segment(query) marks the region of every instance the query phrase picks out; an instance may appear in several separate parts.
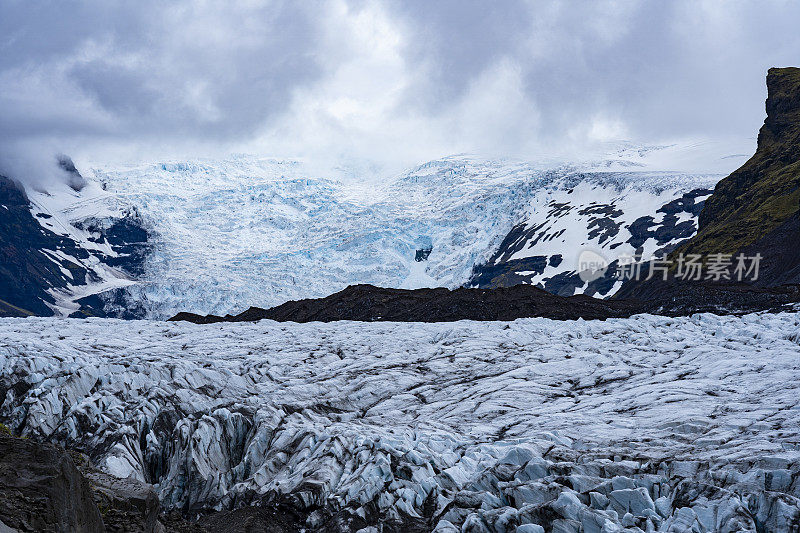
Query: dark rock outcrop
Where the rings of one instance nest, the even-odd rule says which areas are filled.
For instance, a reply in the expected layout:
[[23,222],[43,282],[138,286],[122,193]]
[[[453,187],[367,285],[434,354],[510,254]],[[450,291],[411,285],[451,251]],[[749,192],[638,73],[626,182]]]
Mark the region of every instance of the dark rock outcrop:
[[628,297],[625,301],[641,310],[639,312],[672,316],[682,316],[706,312],[722,315],[729,314],[741,314],[759,311],[785,311],[795,304],[800,303],[800,285],[789,285],[774,287],[762,287],[744,283],[727,282],[723,283],[708,281],[699,282],[675,280],[664,281],[655,279],[648,282],[627,282],[619,291]]
[[751,255],[759,252],[763,256],[761,285],[772,286],[789,283],[800,283],[800,256],[797,252],[797,246],[800,242],[797,220],[800,207],[800,68],[771,68],[767,77],[768,97],[766,101],[767,117],[759,133],[757,151],[744,165],[719,183],[700,214],[698,234],[677,250],[679,252],[701,254],[746,252]]
[[34,531],[44,533],[61,533],[65,532],[86,533],[96,533],[105,531],[101,514],[93,499],[90,484],[80,473],[69,455],[57,446],[16,438],[0,433],[0,531],[3,525],[13,531]]
[[152,486],[130,478],[126,479],[117,478],[92,467],[84,458],[79,468],[85,478],[90,484],[95,503],[101,513],[106,532],[123,533],[163,533],[165,529],[159,518],[161,508],[156,492]]
[[0,425],[0,533],[36,532],[41,533],[240,533],[255,531],[286,533],[297,531],[302,521],[282,507],[269,506],[245,508],[208,514],[197,520],[188,520],[179,514],[163,516],[154,487],[131,478],[117,478],[94,468],[84,455],[63,449],[59,446],[11,436],[4,426]]
[[107,256],[102,257],[103,263],[121,270],[132,276],[140,276],[144,274],[144,265],[151,248],[149,241],[151,236],[144,227],[139,212],[133,209],[126,213],[126,217],[106,220],[89,219],[75,223],[75,227],[89,232],[95,236],[88,240],[101,244],[109,244],[117,255],[113,257]]
[[685,248],[693,253],[734,252],[744,246],[748,246],[780,225],[798,210],[800,199],[800,68],[771,68],[767,76],[768,97],[766,101],[766,119],[759,132],[757,151],[743,166],[718,183],[712,196],[708,199],[699,219],[699,233]]
[[86,179],[80,174],[71,158],[62,154],[57,157],[58,167],[66,173],[67,179],[67,183],[74,191],[79,192],[86,186]]
[[[143,275],[144,264],[151,251],[150,237],[140,217],[135,211],[118,218],[100,220],[92,219],[75,223],[75,227],[91,233],[93,242],[109,245],[115,253],[112,257],[95,250],[89,251],[66,234],[60,234],[51,222],[52,216],[46,213],[32,213],[31,204],[21,185],[6,177],[0,175],[0,316],[52,316],[54,312],[51,306],[56,303],[53,291],[69,291],[72,287],[86,285],[101,280],[91,267],[90,254],[102,263],[117,269],[134,278]],[[91,295],[78,302],[82,307],[72,315],[80,317],[117,315],[106,312],[108,307],[116,309],[116,293],[110,291],[108,295]],[[71,161],[59,163],[69,172]],[[141,318],[141,316],[125,316],[125,318]]]
[[209,514],[191,522],[184,519],[179,515],[171,515],[164,520],[168,533],[294,533],[305,529],[305,517],[299,517],[290,510],[281,507],[265,506],[251,506],[228,511],[222,511]]
[[647,283],[648,292],[636,298],[603,300],[584,295],[565,297],[556,295],[529,285],[492,289],[471,289],[461,288],[451,291],[445,288],[408,290],[382,288],[369,285],[356,285],[324,298],[292,301],[270,309],[252,307],[237,315],[199,315],[183,311],[168,320],[206,324],[222,322],[246,322],[267,319],[282,322],[329,322],[343,320],[361,321],[440,322],[463,320],[485,321],[490,320],[505,321],[531,317],[543,317],[558,320],[621,318],[643,313],[680,316],[703,312],[726,314],[786,310],[789,305],[800,303],[800,286],[769,288],[741,284],[685,283]]
[[557,319],[601,319],[632,315],[637,309],[626,302],[609,302],[585,296],[559,297],[536,287],[525,285],[487,290],[459,288],[452,291],[444,288],[407,290],[376,287],[371,285],[354,285],[325,298],[292,301],[270,309],[252,308],[238,315],[222,317],[211,315],[205,317],[189,313],[180,313],[171,319],[200,323],[254,321],[264,319],[299,322],[348,320],[361,321],[409,321],[434,322],[464,320],[512,320],[525,317],[547,317]]
[[[579,215],[589,217],[587,238],[601,247],[620,233],[624,228],[630,235],[626,241],[640,254],[646,241],[652,238],[659,248],[657,254],[669,253],[680,243],[692,237],[696,230],[695,222],[679,215],[699,216],[705,202],[701,199],[713,192],[701,187],[685,193],[681,196],[664,204],[651,215],[640,217],[629,223],[622,222],[623,212],[614,204],[590,204],[577,211]],[[559,267],[563,261],[562,255],[535,255],[523,258],[511,259],[516,253],[559,236],[553,233],[547,222],[533,225],[523,222],[515,226],[505,237],[491,257],[484,263],[475,265],[466,286],[482,288],[509,287],[520,284],[531,284],[533,278],[544,273],[547,267]],[[582,288],[587,284],[576,270],[565,270],[540,282],[538,286],[549,292],[563,296],[573,295],[578,288]],[[583,294],[601,297],[608,295],[615,284],[614,269],[609,267],[608,274],[584,287]],[[576,209],[576,205],[552,202],[548,206],[548,219],[556,219]],[[656,218],[660,214],[660,221],[656,224]],[[574,269],[578,265],[565,265]],[[617,247],[620,243],[615,243],[611,248]]]
[[43,227],[31,214],[29,201],[20,185],[0,175],[0,316],[52,316],[54,311],[46,304],[54,304],[55,300],[48,290],[86,282],[88,272],[85,267],[65,259],[57,260],[44,251],[60,251],[79,260],[88,258],[89,252],[77,246],[74,242]]
[[780,225],[750,245],[743,248],[739,251],[750,258],[759,253],[762,257],[761,263],[763,266],[754,284],[759,286],[774,287],[789,284],[800,284],[800,210],[787,219]]

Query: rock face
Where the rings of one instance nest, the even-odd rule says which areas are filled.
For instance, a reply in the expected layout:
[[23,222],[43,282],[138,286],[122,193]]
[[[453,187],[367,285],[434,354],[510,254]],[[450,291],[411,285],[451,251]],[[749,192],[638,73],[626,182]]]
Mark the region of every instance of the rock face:
[[[286,517],[269,513],[264,509],[237,512],[233,517],[230,512],[213,513],[197,524],[177,515],[167,519],[168,527],[164,526],[160,515],[161,507],[153,486],[133,478],[118,478],[93,467],[86,456],[51,444],[41,443],[31,439],[14,438],[5,426],[0,425],[0,533],[21,533],[25,532],[48,533],[212,533],[236,533],[249,531],[242,525],[252,515],[277,518],[276,523],[287,523]],[[266,529],[266,531],[281,533],[297,529]]]
[[707,258],[712,254],[744,254],[748,257],[761,256],[758,280],[740,283],[703,281],[699,283],[673,280],[628,281],[614,297],[622,299],[636,299],[647,303],[650,309],[679,313],[681,308],[733,310],[749,308],[743,301],[756,301],[773,297],[778,301],[796,300],[800,283],[800,163],[800,68],[772,68],[767,75],[768,97],[766,103],[767,118],[759,133],[757,152],[741,168],[719,182],[700,214],[698,233],[672,253],[673,260],[678,254],[699,254]]
[[164,527],[159,520],[159,516],[161,508],[156,492],[151,485],[130,478],[120,479],[92,467],[88,464],[83,464],[80,468],[81,472],[90,485],[95,504],[101,513],[105,530],[109,532],[126,533],[164,533]]
[[755,155],[740,168],[719,183],[700,216],[700,232],[685,248],[686,253],[744,253],[748,255],[759,253],[763,256],[761,272],[757,285],[774,286],[785,284],[800,284],[800,199],[800,68],[772,68],[767,75],[768,97],[766,103],[767,117],[758,135],[758,147]]
[[14,438],[0,432],[0,531],[34,531],[44,533],[60,533],[68,531],[78,533],[97,533],[105,531],[101,514],[94,502],[89,483],[84,479],[67,453],[53,445],[43,445],[27,440]]
[[63,154],[56,157],[58,165],[67,175],[67,183],[74,191],[79,192],[88,184],[85,179],[79,172],[71,158]]
[[258,530],[267,522],[274,531],[435,531],[445,532],[605,531],[784,532],[800,526],[800,412],[797,408],[800,313],[725,316],[703,315],[674,319],[644,315],[619,320],[563,322],[532,318],[512,322],[291,324],[270,322],[205,325],[101,320],[6,319],[0,330],[0,419],[32,439],[50,439],[84,451],[106,473],[153,485],[164,509],[189,516],[218,507],[230,511],[178,531]]
[[0,176],[0,268],[0,316],[52,315],[53,311],[46,303],[55,303],[55,298],[46,290],[66,286],[68,282],[85,280],[87,270],[66,259],[59,261],[49,256],[43,251],[65,249],[74,256],[87,257],[86,253],[76,249],[69,241],[42,227],[31,214],[28,200],[21,186],[7,178]]
[[687,244],[686,251],[692,253],[735,252],[742,248],[756,243],[778,228],[800,209],[800,68],[771,68],[767,77],[768,96],[766,102],[767,116],[758,136],[758,146],[755,155],[740,168],[718,183],[700,216],[698,236]]
[[762,257],[762,263],[765,267],[754,285],[772,287],[790,284],[800,284],[800,233],[800,210],[787,219],[780,225],[752,244],[744,247],[740,252],[752,257],[759,253]]

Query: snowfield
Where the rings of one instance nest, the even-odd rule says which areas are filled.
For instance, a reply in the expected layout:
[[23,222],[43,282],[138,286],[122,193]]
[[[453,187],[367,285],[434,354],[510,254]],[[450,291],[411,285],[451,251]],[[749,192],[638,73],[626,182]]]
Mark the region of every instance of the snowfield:
[[375,323],[292,324],[271,322],[204,325],[106,320],[6,319],[0,322],[0,419],[25,435],[55,440],[86,451],[102,469],[155,484],[164,506],[189,511],[281,500],[306,514],[309,531],[322,526],[347,530],[383,523],[404,531],[421,530],[486,532],[733,531],[798,531],[800,516],[800,312],[721,317],[706,314],[676,319],[646,315],[603,321],[524,319],[508,323],[461,322],[441,324]]

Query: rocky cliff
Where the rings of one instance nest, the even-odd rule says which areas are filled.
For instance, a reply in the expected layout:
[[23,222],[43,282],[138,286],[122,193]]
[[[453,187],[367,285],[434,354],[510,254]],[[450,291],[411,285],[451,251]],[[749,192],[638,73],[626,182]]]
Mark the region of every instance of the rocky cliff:
[[759,133],[757,151],[743,166],[719,182],[700,215],[698,234],[677,252],[702,254],[747,252],[752,255],[759,252],[763,255],[761,284],[773,286],[790,283],[800,283],[800,256],[797,245],[800,241],[798,230],[798,211],[800,207],[800,68],[771,68],[767,77],[766,119]]
[[718,183],[699,217],[699,233],[686,247],[686,251],[695,253],[734,252],[761,239],[780,226],[798,211],[800,200],[800,68],[773,68],[768,71],[767,82],[766,119],[759,133],[757,151],[743,166]]
[[[70,284],[86,284],[87,270],[78,261],[88,258],[88,253],[76,246],[74,242],[44,227],[32,214],[28,198],[20,185],[0,175],[0,263],[0,316],[23,316],[32,315],[49,316],[53,314],[52,306],[56,301],[50,290],[66,288]],[[40,212],[39,217],[46,219],[50,216]]]
[[68,531],[79,533],[95,533],[105,531],[101,514],[93,500],[90,484],[82,477],[70,456],[57,446],[49,444],[38,444],[32,441],[10,437],[0,426],[0,532],[36,531],[46,533]]
[[751,276],[742,280],[703,280],[696,282],[673,280],[627,281],[614,298],[632,298],[649,302],[650,307],[671,310],[688,307],[697,308],[729,309],[746,308],[741,302],[754,298],[771,298],[775,292],[795,294],[789,299],[796,299],[800,280],[800,147],[800,68],[771,68],[767,77],[766,119],[759,133],[757,151],[743,166],[718,183],[699,216],[698,234],[676,249],[670,256],[674,263],[681,254],[698,254],[706,260],[714,254],[731,254],[734,258],[740,254],[750,257],[761,256],[757,277]]

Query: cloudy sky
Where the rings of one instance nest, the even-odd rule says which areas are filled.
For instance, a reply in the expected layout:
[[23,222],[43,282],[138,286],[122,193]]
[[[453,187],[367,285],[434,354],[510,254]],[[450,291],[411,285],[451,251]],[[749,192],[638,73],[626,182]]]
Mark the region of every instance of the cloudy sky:
[[693,139],[725,142],[729,139],[753,138],[763,119],[764,79],[768,67],[800,64],[800,2],[722,2],[685,1],[593,2],[430,0],[382,1],[351,0],[313,1],[170,2],[141,0],[136,2],[3,0],[0,4],[0,168],[29,172],[19,161],[63,151],[79,160],[114,161],[225,155],[231,151],[320,160],[364,160],[390,166],[403,166],[458,152],[530,158],[543,153],[579,152],[606,141],[623,139],[653,144]]

